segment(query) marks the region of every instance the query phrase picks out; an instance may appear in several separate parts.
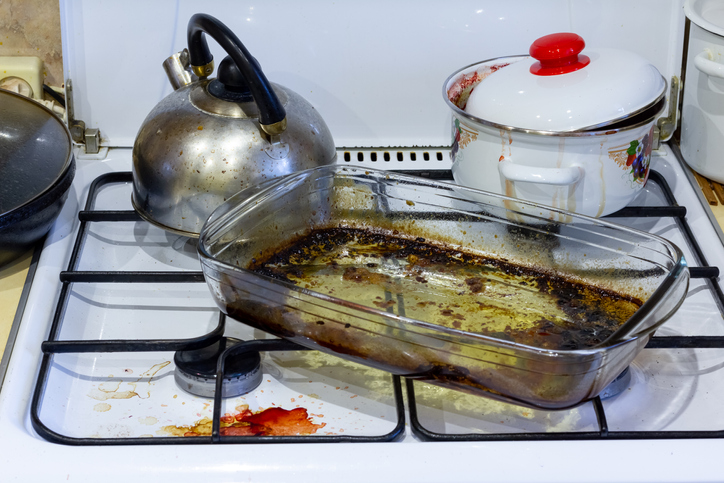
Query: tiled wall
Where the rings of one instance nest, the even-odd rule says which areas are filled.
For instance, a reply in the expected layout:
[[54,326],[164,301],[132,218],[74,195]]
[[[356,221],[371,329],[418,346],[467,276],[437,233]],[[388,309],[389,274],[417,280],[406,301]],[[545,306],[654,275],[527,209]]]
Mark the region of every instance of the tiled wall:
[[49,85],[61,86],[63,82],[63,64],[62,57],[59,0],[0,0],[0,56],[38,56],[45,62],[45,83]]

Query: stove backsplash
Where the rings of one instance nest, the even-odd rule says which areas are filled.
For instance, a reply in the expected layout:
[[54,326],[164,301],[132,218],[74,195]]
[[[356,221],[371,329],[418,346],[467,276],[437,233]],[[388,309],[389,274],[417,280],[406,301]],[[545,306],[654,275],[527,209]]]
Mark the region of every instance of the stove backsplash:
[[[72,83],[75,118],[100,129],[103,146],[132,146],[138,128],[152,107],[172,90],[160,65],[167,57],[186,47],[186,26],[191,15],[202,11],[225,22],[259,61],[268,78],[301,94],[321,112],[339,146],[358,147],[406,146],[449,146],[450,116],[442,99],[442,83],[456,69],[485,59],[527,53],[530,43],[542,35],[569,30],[581,34],[589,46],[631,49],[651,60],[667,79],[680,74],[685,22],[682,0],[462,0],[457,2],[368,0],[360,1],[299,1],[178,0],[99,2],[92,0],[61,0],[64,71]],[[213,39],[208,39],[217,64],[225,55]],[[620,75],[627,75],[625,64],[621,66]]]

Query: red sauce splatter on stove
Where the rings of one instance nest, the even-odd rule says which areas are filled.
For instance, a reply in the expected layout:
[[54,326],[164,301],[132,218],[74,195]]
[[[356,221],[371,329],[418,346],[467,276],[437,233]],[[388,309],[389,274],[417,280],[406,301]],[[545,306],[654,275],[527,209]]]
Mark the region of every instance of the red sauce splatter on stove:
[[[221,425],[220,432],[221,436],[284,436],[313,434],[326,425],[326,423],[314,424],[305,408],[297,408],[289,410],[276,407],[271,407],[260,411],[254,412],[246,408],[232,415],[228,413],[220,417]],[[210,436],[212,426],[210,418],[203,418],[192,426],[168,426],[162,429],[164,433],[185,437],[202,436]]]

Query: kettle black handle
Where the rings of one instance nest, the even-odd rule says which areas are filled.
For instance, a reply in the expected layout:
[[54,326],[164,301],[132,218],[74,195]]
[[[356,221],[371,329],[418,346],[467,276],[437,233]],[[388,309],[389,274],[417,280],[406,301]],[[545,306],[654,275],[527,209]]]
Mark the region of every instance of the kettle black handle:
[[189,21],[187,32],[189,56],[190,63],[195,74],[203,79],[213,71],[213,59],[203,33],[207,34],[214,38],[233,60],[248,84],[253,97],[258,107],[261,127],[269,135],[281,134],[286,128],[286,113],[284,108],[258,64],[250,59],[254,59],[235,34],[219,20],[207,14],[195,14]]

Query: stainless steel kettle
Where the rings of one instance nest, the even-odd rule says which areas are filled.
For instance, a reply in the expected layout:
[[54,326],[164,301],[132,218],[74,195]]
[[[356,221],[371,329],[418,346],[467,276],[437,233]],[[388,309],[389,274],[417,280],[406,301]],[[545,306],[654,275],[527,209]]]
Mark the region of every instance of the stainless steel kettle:
[[[293,91],[268,81],[257,62],[230,29],[215,18],[204,14],[196,14],[190,20],[188,26],[188,48],[164,61],[164,68],[175,90],[160,102],[148,115],[138,133],[133,148],[133,206],[144,219],[168,231],[191,237],[197,237],[205,221],[212,211],[237,192],[267,179],[310,168],[334,163],[336,159],[335,147],[330,131],[314,107]],[[204,34],[208,34],[219,43],[228,55],[219,65],[216,79],[208,78],[215,68]]]

